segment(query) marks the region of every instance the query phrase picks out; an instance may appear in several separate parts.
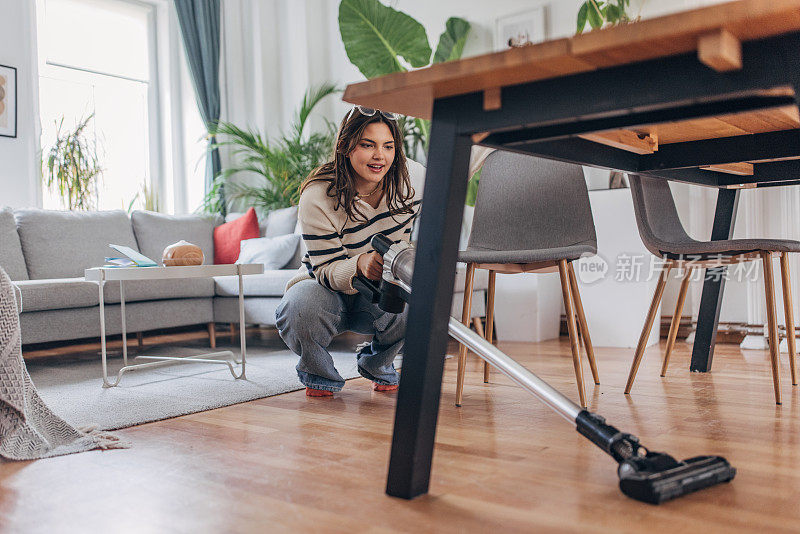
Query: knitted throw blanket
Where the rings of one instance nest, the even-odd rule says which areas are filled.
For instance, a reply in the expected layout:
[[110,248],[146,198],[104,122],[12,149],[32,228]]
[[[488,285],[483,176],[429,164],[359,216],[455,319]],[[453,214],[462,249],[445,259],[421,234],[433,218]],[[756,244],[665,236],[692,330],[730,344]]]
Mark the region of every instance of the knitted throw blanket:
[[114,435],[91,428],[75,429],[51,411],[40,398],[30,378],[22,357],[20,325],[14,287],[5,271],[0,266],[0,457],[11,460],[26,460],[56,456],[98,449],[123,448],[128,446]]

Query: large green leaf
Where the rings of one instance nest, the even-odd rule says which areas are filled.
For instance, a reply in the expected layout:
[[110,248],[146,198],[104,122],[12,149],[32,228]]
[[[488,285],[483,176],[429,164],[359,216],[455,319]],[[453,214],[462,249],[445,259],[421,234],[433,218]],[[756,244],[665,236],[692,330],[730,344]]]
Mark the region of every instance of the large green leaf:
[[459,59],[462,54],[470,28],[470,24],[465,20],[457,17],[452,17],[447,20],[445,31],[440,36],[436,51],[434,55],[433,63],[437,63]]
[[431,50],[424,27],[409,15],[383,5],[377,0],[342,0],[339,7],[339,28],[348,58],[368,79],[394,72],[405,70],[399,60],[400,56],[414,68],[428,65],[431,55]]
[[599,28],[603,25],[605,14],[603,2],[598,0],[589,0],[588,22],[594,30],[595,29]]
[[588,1],[582,4],[578,12],[577,19],[577,32],[578,34],[582,33],[586,25],[588,15],[589,5]]

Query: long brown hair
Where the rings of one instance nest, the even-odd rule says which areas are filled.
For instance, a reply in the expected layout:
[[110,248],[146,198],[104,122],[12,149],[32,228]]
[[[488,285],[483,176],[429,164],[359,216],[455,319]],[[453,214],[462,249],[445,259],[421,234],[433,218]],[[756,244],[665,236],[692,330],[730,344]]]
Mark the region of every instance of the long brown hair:
[[394,216],[413,212],[411,201],[416,193],[411,185],[403,148],[403,137],[396,120],[388,120],[380,111],[371,116],[364,115],[356,107],[341,122],[332,160],[315,169],[301,185],[301,194],[314,181],[328,181],[327,195],[337,199],[334,209],[342,207],[350,220],[368,220],[355,202],[357,196],[356,183],[357,174],[353,168],[348,157],[356,147],[368,125],[372,123],[381,122],[387,125],[393,137],[395,148],[394,159],[382,180],[381,186],[390,214]]

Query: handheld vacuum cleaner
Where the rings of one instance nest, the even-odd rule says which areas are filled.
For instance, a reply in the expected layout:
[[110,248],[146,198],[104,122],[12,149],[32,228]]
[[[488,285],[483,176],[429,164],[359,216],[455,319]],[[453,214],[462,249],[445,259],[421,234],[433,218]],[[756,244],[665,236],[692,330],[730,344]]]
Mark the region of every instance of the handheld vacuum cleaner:
[[[653,504],[658,504],[709,487],[732,480],[737,472],[724,457],[717,456],[699,456],[680,461],[666,453],[650,451],[642,445],[636,436],[622,432],[607,423],[603,417],[584,409],[455,319],[449,318],[449,334],[533,395],[576,427],[577,431],[613,458],[618,464],[619,485],[622,492],[633,499]],[[360,276],[354,281],[354,287],[387,312],[401,313],[410,296],[415,253],[413,246],[405,242],[394,243],[383,235],[375,235],[371,242],[373,249],[383,256],[383,275],[378,283]]]

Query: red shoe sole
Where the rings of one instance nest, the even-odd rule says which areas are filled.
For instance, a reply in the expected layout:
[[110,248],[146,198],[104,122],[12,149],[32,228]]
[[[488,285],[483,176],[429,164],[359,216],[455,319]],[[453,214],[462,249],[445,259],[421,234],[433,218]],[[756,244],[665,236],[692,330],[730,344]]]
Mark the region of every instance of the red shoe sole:
[[373,386],[372,387],[373,391],[384,392],[397,390],[400,386],[396,384],[394,385],[379,384],[373,382]]
[[311,397],[332,397],[334,392],[327,390],[322,390],[310,388],[306,387],[306,396]]

